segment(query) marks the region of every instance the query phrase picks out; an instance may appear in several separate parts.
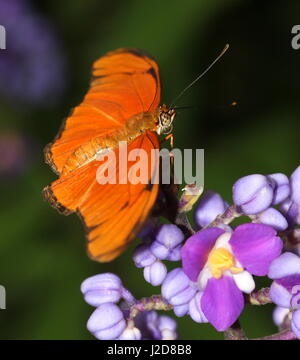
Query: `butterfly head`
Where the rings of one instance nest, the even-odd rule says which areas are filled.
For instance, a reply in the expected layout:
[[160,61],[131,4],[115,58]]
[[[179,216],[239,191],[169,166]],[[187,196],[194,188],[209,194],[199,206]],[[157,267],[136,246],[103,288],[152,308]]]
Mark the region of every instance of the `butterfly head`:
[[173,123],[176,113],[174,109],[172,108],[167,108],[166,104],[161,106],[159,107],[158,120],[158,124],[157,131],[158,135],[163,134],[168,134],[172,132],[173,128]]

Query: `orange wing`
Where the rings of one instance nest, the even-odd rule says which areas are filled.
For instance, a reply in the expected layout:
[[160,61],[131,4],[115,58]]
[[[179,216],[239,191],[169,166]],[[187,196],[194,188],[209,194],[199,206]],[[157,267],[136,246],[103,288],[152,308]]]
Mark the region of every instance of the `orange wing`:
[[[104,262],[112,260],[124,251],[130,241],[136,237],[150,212],[156,199],[158,190],[157,179],[159,168],[159,162],[156,161],[151,173],[149,173],[149,182],[147,185],[141,184],[109,184],[101,185],[96,180],[96,172],[100,165],[99,161],[95,160],[75,171],[71,172],[52,183],[52,185],[44,190],[44,193],[51,204],[61,212],[66,214],[70,211],[77,211],[85,225],[88,243],[88,252],[91,257],[98,261]],[[147,131],[128,145],[128,152],[136,148],[145,150],[148,155],[150,169],[151,154],[150,156],[151,149],[159,149],[159,141],[155,132]],[[116,167],[118,174],[119,165],[117,161]],[[118,150],[115,151],[118,159]],[[127,166],[132,166],[134,162]]]
[[[81,104],[75,108],[72,114],[66,121],[63,128],[59,133],[54,143],[48,145],[45,152],[46,160],[57,173],[61,173],[68,159],[82,146],[90,143],[93,139],[111,135],[117,128],[122,128],[127,120],[136,114],[154,111],[158,106],[160,99],[160,83],[157,63],[136,49],[120,49],[106,55],[95,62],[93,69],[93,77],[90,89]],[[117,184],[100,185],[96,180],[96,173],[100,163],[93,158],[85,164],[75,167],[44,189],[44,194],[54,208],[65,214],[77,211],[85,225],[87,233],[89,255],[97,261],[109,261],[118,256],[138,233],[152,208],[158,192],[158,184],[150,184],[151,178],[158,175],[158,160],[153,173],[149,175],[149,185]],[[159,147],[157,134],[147,130],[128,145],[128,150],[136,148],[143,148],[149,154],[151,150]]]
[[160,100],[160,82],[158,66],[156,62],[144,53],[136,49],[120,49],[108,53],[95,62],[93,66],[90,88],[80,105],[75,108],[71,114],[65,121],[54,142],[47,145],[45,152],[45,157],[46,161],[58,175],[60,174],[68,158],[81,146],[87,143],[97,137],[108,135],[117,129],[122,128],[127,120],[134,115],[143,112],[150,112],[158,107]]

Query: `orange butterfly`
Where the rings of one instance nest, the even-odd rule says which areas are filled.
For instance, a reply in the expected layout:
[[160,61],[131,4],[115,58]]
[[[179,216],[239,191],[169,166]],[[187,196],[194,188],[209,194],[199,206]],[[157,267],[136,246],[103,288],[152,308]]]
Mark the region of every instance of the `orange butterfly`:
[[[64,123],[53,143],[48,144],[45,150],[45,160],[60,177],[43,190],[44,196],[54,208],[66,215],[76,211],[83,221],[86,230],[88,254],[95,260],[102,262],[110,261],[117,257],[137,235],[143,226],[155,202],[158,192],[158,184],[152,184],[150,180],[159,169],[159,159],[157,159],[149,178],[148,184],[99,184],[96,180],[96,173],[99,166],[97,155],[101,149],[111,148],[117,154],[119,141],[127,141],[129,151],[136,148],[143,149],[149,154],[151,150],[159,148],[158,134],[170,132],[175,115],[174,109],[169,109],[164,105],[159,107],[161,89],[158,65],[153,59],[137,49],[119,49],[105,55],[94,63],[90,88],[80,105],[76,107]],[[119,168],[119,163],[116,163],[116,172]]]

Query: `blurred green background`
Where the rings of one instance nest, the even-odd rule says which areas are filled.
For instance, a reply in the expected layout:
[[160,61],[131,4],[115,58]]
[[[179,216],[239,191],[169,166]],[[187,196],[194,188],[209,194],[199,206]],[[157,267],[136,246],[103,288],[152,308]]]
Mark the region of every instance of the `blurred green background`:
[[[88,86],[91,63],[107,51],[122,47],[138,47],[153,55],[159,63],[163,87],[163,102],[168,103],[213,60],[226,43],[230,43],[230,49],[220,62],[181,100],[179,105],[193,105],[197,108],[181,111],[176,120],[174,133],[176,148],[205,148],[205,188],[217,191],[230,201],[232,183],[241,176],[252,173],[291,172],[299,163],[299,118],[300,51],[291,48],[291,27],[299,22],[300,1],[194,0],[153,1],[130,0],[125,1],[79,0],[52,1],[30,2],[32,14],[45,20],[55,37],[63,65],[63,71],[49,78],[60,84],[59,96],[54,92],[42,102],[25,103],[11,93],[6,93],[11,81],[18,82],[18,72],[12,72],[6,83],[0,82],[0,173],[1,177],[0,202],[0,283],[7,289],[7,310],[0,310],[0,339],[93,339],[86,329],[86,322],[93,309],[83,301],[79,288],[84,279],[97,273],[111,271],[120,275],[124,283],[137,298],[159,292],[159,288],[154,289],[143,280],[142,271],[135,268],[130,256],[133,246],[117,260],[109,264],[94,263],[86,256],[84,235],[81,223],[75,214],[69,217],[61,216],[42,199],[41,189],[57,177],[43,161],[43,147],[55,136],[63,118],[67,115],[70,109],[79,103]],[[276,330],[271,321],[272,305],[261,308],[247,308],[240,319],[249,337],[266,335]],[[185,317],[178,321],[180,338],[185,339],[222,339],[222,334],[218,333],[209,325],[200,325]],[[6,50],[0,50],[0,61],[9,55],[9,41]],[[20,38],[23,42],[30,41],[31,33],[25,31]],[[53,50],[45,48],[42,55],[51,58]],[[21,66],[23,60],[20,55],[14,65]],[[1,10],[0,25],[7,14]],[[21,89],[25,94],[28,90],[25,82]],[[45,65],[43,69],[46,73],[52,66]],[[229,106],[235,100],[238,106]]]

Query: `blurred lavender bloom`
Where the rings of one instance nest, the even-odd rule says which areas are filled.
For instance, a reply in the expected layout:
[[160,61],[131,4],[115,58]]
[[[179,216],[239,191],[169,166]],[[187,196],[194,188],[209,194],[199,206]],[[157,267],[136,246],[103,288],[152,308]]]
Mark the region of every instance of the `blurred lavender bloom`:
[[180,260],[180,244],[184,241],[184,236],[182,232],[176,225],[171,224],[167,224],[161,226],[156,235],[155,240],[150,247],[151,252],[159,259],[163,260],[166,259],[176,261]]
[[21,103],[37,105],[46,105],[54,103],[60,99],[64,86],[65,71],[64,70],[64,60],[58,45],[58,40],[55,36],[48,22],[33,10],[28,1],[24,0],[0,0],[0,24],[4,26],[6,30],[6,50],[1,51],[0,64],[0,92],[7,98]]
[[111,340],[119,338],[121,334],[122,334],[126,327],[126,322],[123,313],[118,306],[113,303],[106,303],[101,305],[93,312],[88,321],[87,326],[88,330],[99,340]]
[[133,257],[134,262],[136,267],[140,268],[152,265],[156,260],[156,258],[150,250],[149,245],[145,244],[139,244],[141,245],[137,246],[134,252]]
[[152,265],[144,267],[144,277],[146,281],[154,286],[156,286],[161,285],[167,275],[167,269],[165,265],[160,260],[156,260]]
[[293,173],[292,173],[290,181],[291,185],[291,198],[299,207],[300,205],[300,167],[299,165]]
[[275,182],[267,177],[259,174],[253,174],[240,178],[233,186],[233,199],[235,204],[240,207],[240,208],[244,214],[250,215],[259,213],[265,210],[272,204],[274,196],[274,192]]
[[189,279],[185,274],[181,268],[177,268],[168,273],[168,274],[162,285],[161,293],[164,298],[171,304],[175,306],[182,305],[190,303],[189,302],[195,294],[197,290],[193,286],[191,281]]
[[288,198],[290,194],[290,186],[288,177],[284,174],[280,173],[277,173],[273,174],[267,175],[267,178],[272,181],[273,181],[274,185],[274,194],[273,198],[272,205],[276,205],[282,202]]
[[219,194],[212,191],[206,191],[202,196],[196,209],[195,214],[195,220],[197,224],[201,227],[205,227],[206,226],[216,219],[217,216],[224,213],[228,206],[228,205],[222,198]]
[[21,174],[26,168],[30,162],[31,158],[32,148],[30,141],[24,136],[16,132],[10,131],[2,131],[0,134],[0,177],[12,177]]
[[288,223],[285,217],[277,210],[273,208],[269,208],[264,211],[256,215],[254,221],[252,222],[264,224],[272,227],[277,231],[283,231],[287,229],[288,225]]

